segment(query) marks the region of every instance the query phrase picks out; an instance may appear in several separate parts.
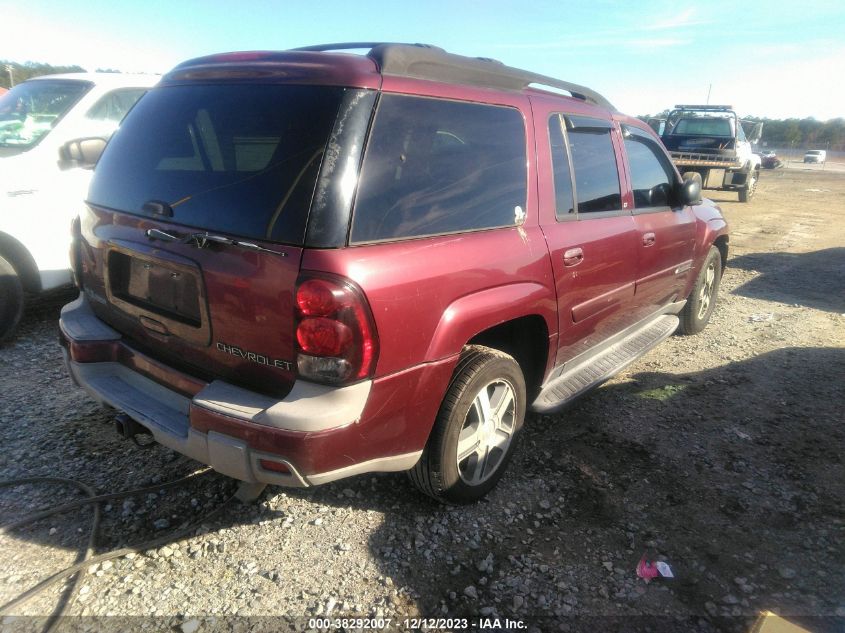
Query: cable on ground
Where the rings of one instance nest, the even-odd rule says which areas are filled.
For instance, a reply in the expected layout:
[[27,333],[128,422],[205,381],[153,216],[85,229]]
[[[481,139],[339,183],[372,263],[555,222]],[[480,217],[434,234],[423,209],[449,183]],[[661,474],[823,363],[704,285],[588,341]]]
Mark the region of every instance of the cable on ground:
[[203,523],[215,517],[236,498],[237,493],[230,496],[216,508],[199,519],[182,528],[151,540],[94,556],[93,552],[100,521],[100,503],[107,500],[144,494],[159,490],[175,487],[213,472],[209,467],[172,481],[137,489],[99,495],[89,485],[76,480],[58,477],[31,477],[5,481],[0,481],[0,488],[16,487],[33,484],[58,484],[76,487],[88,497],[50,508],[46,508],[1,527],[0,533],[6,533],[23,526],[72,509],[93,504],[94,514],[88,542],[84,551],[80,551],[74,564],[53,574],[10,601],[0,606],[0,614],[4,614],[10,610],[27,602],[45,590],[62,580],[75,575],[75,579],[62,596],[56,608],[48,619],[43,633],[52,633],[73,603],[72,599],[76,592],[87,567],[132,553],[138,553],[163,546],[181,539],[193,532]]

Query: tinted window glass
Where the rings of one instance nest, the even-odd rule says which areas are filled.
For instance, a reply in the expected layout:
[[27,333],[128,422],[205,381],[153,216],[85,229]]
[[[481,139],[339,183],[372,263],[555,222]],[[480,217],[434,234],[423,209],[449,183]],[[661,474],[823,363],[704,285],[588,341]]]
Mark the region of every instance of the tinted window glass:
[[120,130],[110,142],[96,170],[89,194],[91,203],[131,213],[143,214],[142,205],[151,200],[164,201],[173,208],[173,221],[189,226],[254,238],[300,244],[322,155],[335,119],[343,89],[298,85],[170,85],[152,90],[130,111]]
[[561,218],[574,213],[574,208],[570,167],[563,129],[564,125],[562,117],[555,114],[549,121],[549,133],[551,148],[556,206],[556,217]]
[[663,152],[654,141],[636,133],[632,133],[624,139],[631,175],[635,208],[660,207],[670,206],[675,175]]
[[364,242],[515,225],[516,206],[524,209],[526,197],[526,162],[524,124],[520,112],[510,108],[398,95],[382,95],[364,160],[353,218],[351,242]]
[[611,130],[605,127],[583,128],[576,127],[568,132],[576,184],[576,194],[579,213],[610,211],[621,209],[621,195],[615,154],[610,134]]

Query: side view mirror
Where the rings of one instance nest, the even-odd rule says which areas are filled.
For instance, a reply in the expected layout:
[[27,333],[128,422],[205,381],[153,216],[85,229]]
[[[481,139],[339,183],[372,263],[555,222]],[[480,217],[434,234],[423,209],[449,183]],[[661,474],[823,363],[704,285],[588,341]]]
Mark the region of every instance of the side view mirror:
[[697,172],[685,172],[683,175],[683,182],[678,187],[678,199],[681,204],[685,205],[692,205],[699,204],[702,199],[701,193],[702,189],[702,180],[701,175]]
[[107,139],[99,137],[94,137],[90,138],[83,138],[71,140],[60,147],[59,154],[59,165],[60,169],[65,170],[74,168],[93,169],[100,157],[107,144]]

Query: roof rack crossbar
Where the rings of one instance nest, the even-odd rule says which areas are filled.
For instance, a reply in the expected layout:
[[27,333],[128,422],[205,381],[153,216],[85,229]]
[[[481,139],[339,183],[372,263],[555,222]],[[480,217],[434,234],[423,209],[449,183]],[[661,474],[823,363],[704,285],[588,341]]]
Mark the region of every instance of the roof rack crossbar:
[[532,85],[549,87],[565,91],[577,99],[615,111],[615,107],[602,95],[584,86],[508,66],[497,60],[486,58],[476,58],[453,54],[432,45],[378,42],[345,42],[301,47],[290,50],[321,52],[360,49],[368,49],[367,56],[377,63],[383,74],[512,90],[522,90]]
[[732,110],[734,109],[732,105],[717,105],[703,104],[705,105],[697,104],[678,104],[674,106],[674,109],[707,110]]

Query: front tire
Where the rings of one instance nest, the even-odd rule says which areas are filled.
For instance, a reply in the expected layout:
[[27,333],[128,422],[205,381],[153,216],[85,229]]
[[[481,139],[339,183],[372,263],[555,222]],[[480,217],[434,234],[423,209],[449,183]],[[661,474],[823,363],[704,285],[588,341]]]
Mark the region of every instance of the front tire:
[[716,246],[712,245],[685,305],[680,314],[679,332],[686,335],[697,334],[705,328],[709,321],[716,303],[722,272],[721,256]]
[[514,359],[505,353],[484,346],[467,346],[462,354],[442,403],[430,437],[419,462],[409,473],[411,480],[422,492],[441,501],[455,503],[472,503],[485,495],[493,488],[504,473],[513,454],[524,419],[526,407],[526,388],[522,371]]
[[748,172],[747,181],[745,187],[738,192],[739,198],[739,202],[746,203],[752,199],[756,191],[757,183],[759,179],[759,171],[753,168]]
[[23,288],[17,271],[9,261],[0,255],[0,345],[10,338],[19,322],[23,312],[24,300]]

